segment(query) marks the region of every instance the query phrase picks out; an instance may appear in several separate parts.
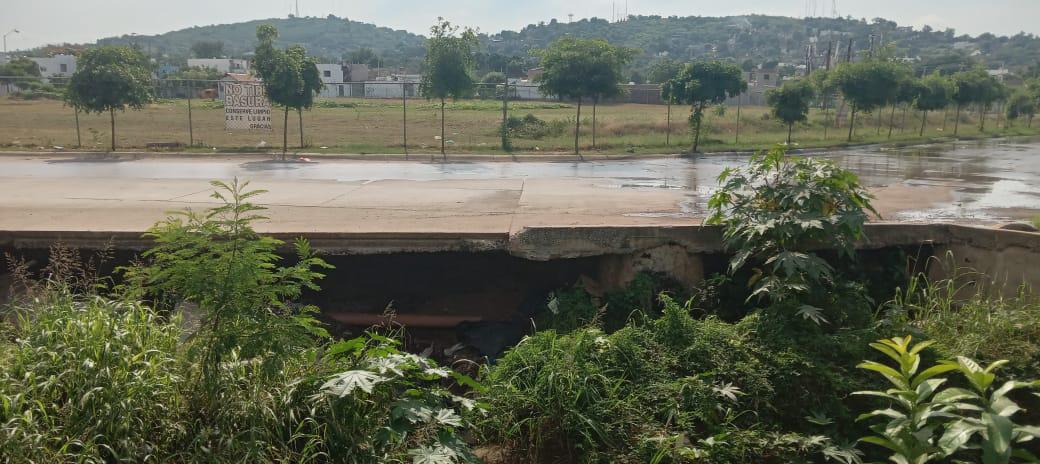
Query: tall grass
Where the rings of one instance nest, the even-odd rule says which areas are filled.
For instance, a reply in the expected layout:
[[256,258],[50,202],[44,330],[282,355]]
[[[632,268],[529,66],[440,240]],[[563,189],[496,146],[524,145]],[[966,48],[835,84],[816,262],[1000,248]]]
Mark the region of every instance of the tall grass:
[[1005,282],[969,268],[957,266],[950,254],[932,264],[941,267],[946,278],[931,280],[921,273],[913,275],[905,288],[897,289],[892,300],[885,304],[886,318],[896,326],[897,331],[904,328],[924,334],[928,339],[935,340],[937,348],[947,357],[964,356],[986,362],[1008,359],[1019,372],[1032,378],[1040,377],[1040,298],[1029,286],[1021,285],[1009,292]]

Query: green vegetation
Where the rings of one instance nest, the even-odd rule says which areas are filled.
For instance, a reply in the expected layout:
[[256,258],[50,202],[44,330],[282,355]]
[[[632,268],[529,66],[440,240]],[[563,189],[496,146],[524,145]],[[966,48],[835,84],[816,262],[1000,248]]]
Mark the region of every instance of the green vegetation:
[[438,23],[431,28],[431,38],[427,43],[427,52],[424,64],[424,71],[420,85],[420,92],[428,99],[440,99],[440,149],[442,157],[446,157],[445,146],[446,142],[445,125],[445,100],[450,97],[455,100],[468,96],[473,92],[474,80],[472,73],[473,64],[472,49],[476,47],[475,33],[469,28],[459,33],[459,28],[439,17]]
[[662,98],[674,104],[692,105],[689,121],[693,136],[691,153],[697,153],[702,133],[705,110],[709,106],[722,104],[725,100],[739,95],[747,89],[747,83],[742,76],[742,70],[735,65],[718,61],[697,61],[682,68],[679,73],[662,86]]
[[[852,242],[861,236],[871,200],[853,175],[825,161],[788,157],[782,147],[755,157],[746,168],[723,173],[711,207],[731,253],[728,273],[711,276],[692,289],[653,274],[639,274],[614,290],[576,284],[548,294],[543,312],[534,315],[536,330],[492,363],[481,365],[477,381],[400,348],[403,332],[383,325],[346,340],[332,338],[300,296],[314,290],[328,265],[303,240],[295,243],[296,258],[286,265],[276,252],[285,244],[254,232],[251,224],[264,218],[245,182],[215,183],[218,207],[204,213],[183,212],[156,224],[147,235],[156,245],[114,276],[98,275],[99,264],[57,246],[35,280],[30,264],[11,259],[16,300],[0,313],[6,336],[0,338],[0,454],[6,462],[144,462],[545,463],[861,464],[865,462],[1002,464],[1037,461],[1040,373],[1040,301],[1026,288],[1011,296],[987,277],[963,269],[948,269],[946,281],[915,274],[900,288],[856,257]],[[886,302],[876,306],[870,294],[883,294]]]
[[[480,385],[425,358],[399,351],[398,333],[370,333],[347,340],[332,340],[311,316],[315,308],[302,307],[294,301],[303,287],[314,289],[324,263],[309,253],[306,242],[296,242],[302,258],[291,267],[279,267],[273,251],[280,243],[251,231],[259,208],[246,201],[257,195],[236,182],[216,185],[224,205],[201,215],[189,212],[156,225],[149,234],[159,244],[124,272],[128,278],[109,295],[98,294],[109,286],[76,261],[76,254],[56,247],[42,283],[29,280],[25,263],[14,266],[25,295],[3,314],[12,331],[0,341],[0,454],[6,462],[325,462],[365,463],[412,462],[457,463],[473,458],[461,435],[468,425],[462,414],[478,407],[472,399],[454,394],[447,387],[457,383],[479,392]],[[156,309],[139,302],[142,297]]]
[[[1007,381],[995,389],[996,372],[1008,361],[1002,360],[983,366],[966,357],[958,357],[956,361],[944,361],[927,368],[923,367],[920,353],[933,343],[925,342],[913,345],[910,336],[879,341],[870,345],[896,363],[894,367],[872,361],[862,363],[859,367],[879,374],[889,381],[893,387],[884,391],[864,391],[854,393],[891,400],[892,408],[872,411],[861,416],[858,420],[881,418],[886,422],[871,427],[877,435],[865,437],[860,441],[883,447],[891,452],[890,461],[900,463],[927,463],[952,458],[959,462],[981,462],[987,464],[1018,462],[1036,462],[1038,458],[1020,446],[1024,443],[1040,437],[1040,427],[1015,424],[1012,420],[1023,410],[1009,395],[1016,390],[1040,387],[1040,380],[1031,382]],[[963,376],[971,388],[945,387],[948,379],[942,375],[955,370]]]
[[138,50],[128,47],[107,46],[88,50],[80,56],[77,69],[69,81],[66,96],[67,103],[78,111],[89,113],[109,113],[111,133],[111,151],[116,151],[115,110],[124,111],[127,107],[138,110],[154,99],[148,59]]
[[288,122],[288,114],[290,107],[298,112],[299,122],[300,148],[304,148],[304,129],[301,111],[313,107],[315,95],[320,92],[323,86],[314,58],[307,56],[306,50],[302,46],[294,45],[283,51],[275,49],[273,45],[278,36],[278,30],[269,25],[262,25],[257,28],[257,44],[253,67],[258,77],[262,79],[267,98],[274,104],[284,107],[282,156],[284,160],[287,152]]
[[581,127],[581,107],[584,99],[591,99],[594,105],[592,127],[594,148],[596,125],[595,112],[596,106],[601,99],[615,97],[622,93],[620,86],[622,67],[630,60],[635,50],[615,47],[603,39],[586,39],[562,38],[536,54],[541,58],[544,72],[538,80],[540,91],[545,94],[563,99],[576,100],[577,106],[574,135],[574,154],[580,157],[579,138]]
[[[936,70],[948,75],[981,63],[993,68],[1004,64],[1016,72],[1029,70],[1040,55],[1040,39],[1024,32],[1006,38],[987,33],[973,36],[931,27],[909,28],[884,19],[822,18],[797,18],[757,15],[727,17],[634,15],[619,23],[600,18],[582,18],[569,23],[562,18],[528,25],[517,31],[489,31],[478,36],[481,43],[476,57],[479,75],[496,69],[516,78],[538,63],[527,51],[548,47],[552,42],[568,36],[578,38],[603,38],[616,45],[643,50],[632,63],[632,68],[645,76],[650,76],[649,68],[663,56],[684,60],[717,58],[737,63],[800,63],[805,59],[802,47],[789,45],[809,43],[810,38],[819,37],[821,53],[833,40],[835,49],[845,52],[848,39],[854,39],[853,56],[858,57],[868,54],[870,34],[879,35],[894,46],[893,56],[921,57],[915,65],[915,75]],[[231,56],[240,56],[250,51],[256,26],[267,23],[277,27],[283,34],[278,46],[298,44],[330,62],[345,57],[350,61],[390,68],[404,67],[412,72],[419,72],[424,54],[423,36],[330,15],[326,17],[284,18],[195,27],[153,36],[126,36],[101,39],[99,45],[139,45],[180,64],[192,53],[191,47],[202,39],[224,42],[223,52]],[[37,51],[43,53],[61,50],[46,48]],[[354,56],[367,49],[373,53]],[[821,31],[835,31],[826,36]]]
[[795,123],[803,122],[808,119],[810,104],[815,96],[816,91],[812,84],[804,79],[785,83],[781,88],[770,90],[767,94],[767,101],[772,110],[773,115],[788,126],[787,144],[791,145],[793,128]]

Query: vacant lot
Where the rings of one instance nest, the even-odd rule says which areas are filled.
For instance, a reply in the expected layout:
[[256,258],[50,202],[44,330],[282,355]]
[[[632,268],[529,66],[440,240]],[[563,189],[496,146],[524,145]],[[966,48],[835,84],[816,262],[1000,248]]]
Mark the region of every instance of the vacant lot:
[[[398,153],[404,151],[402,102],[394,100],[337,99],[321,101],[314,109],[303,112],[304,139],[309,151],[336,153]],[[665,105],[613,104],[597,108],[596,148],[608,153],[676,152],[687,148],[691,137],[687,126],[688,108],[672,106],[669,137],[668,110]],[[77,146],[75,114],[71,109],[56,101],[24,101],[1,98],[0,103],[0,147],[7,149],[72,148]],[[534,116],[513,130],[512,146],[520,152],[559,152],[572,150],[575,107],[569,103],[539,102],[510,102],[509,115],[519,118]],[[711,112],[706,119],[705,151],[762,148],[786,140],[786,127],[769,117],[766,107],[741,108],[738,135],[737,108],[731,107]],[[189,142],[188,104],[183,100],[155,103],[142,110],[116,113],[117,144],[122,148],[142,148],[153,142]],[[446,129],[450,152],[492,152],[500,150],[501,102],[470,100],[448,105]],[[274,149],[281,147],[282,114],[275,110],[274,132],[225,131],[219,102],[193,100],[192,109],[194,141],[198,150],[255,150],[259,147]],[[888,123],[894,121],[891,141],[918,141],[919,113],[896,111],[894,116],[887,109],[882,112],[879,132],[877,114],[858,117],[855,143],[889,141]],[[424,100],[409,100],[407,111],[407,135],[410,152],[429,152],[439,148],[439,106]],[[833,113],[814,110],[810,123],[795,127],[794,141],[805,146],[839,145],[846,140],[848,123],[842,120],[839,128],[829,127]],[[1005,130],[1003,120],[990,113],[985,135],[978,131],[978,114],[963,113],[958,135],[963,136],[1040,133],[1037,128],[1027,129],[1023,122]],[[109,115],[79,115],[83,149],[106,149],[109,138]],[[941,112],[930,115],[923,139],[947,137],[953,134],[953,115],[946,116]],[[592,107],[583,106],[581,146],[592,150]],[[289,113],[289,148],[299,147],[298,115]]]

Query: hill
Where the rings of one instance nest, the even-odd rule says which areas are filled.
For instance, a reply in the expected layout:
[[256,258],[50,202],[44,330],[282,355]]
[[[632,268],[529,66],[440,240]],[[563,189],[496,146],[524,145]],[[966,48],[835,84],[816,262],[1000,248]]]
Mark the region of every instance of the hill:
[[[507,69],[512,76],[538,63],[530,52],[566,35],[605,38],[613,43],[644,50],[632,68],[639,73],[656,60],[667,58],[684,61],[697,58],[714,57],[733,60],[746,66],[779,62],[804,64],[807,44],[815,43],[816,64],[822,63],[828,47],[834,43],[835,55],[844,54],[851,39],[854,53],[861,54],[870,47],[872,35],[876,45],[887,44],[896,56],[911,59],[919,71],[955,71],[978,63],[991,67],[1006,66],[1020,70],[1035,67],[1040,60],[1040,39],[1031,34],[1020,34],[1010,37],[985,34],[977,36],[959,35],[953,30],[916,29],[878,18],[870,21],[847,18],[796,18],[752,15],[729,17],[630,16],[626,21],[615,22],[594,18],[567,23],[553,21],[528,26],[519,31],[503,31],[495,35],[481,34],[483,45],[477,59],[482,71]],[[280,29],[280,44],[302,44],[313,55],[336,61],[361,48],[371,49],[385,66],[418,70],[424,51],[423,36],[332,16],[324,18],[290,18],[261,20],[232,24],[195,27],[154,36],[127,36],[98,40],[100,44],[133,43],[166,61],[182,61],[189,56],[192,44],[202,41],[223,41],[227,55],[240,56],[252,51],[256,25],[270,23]]]

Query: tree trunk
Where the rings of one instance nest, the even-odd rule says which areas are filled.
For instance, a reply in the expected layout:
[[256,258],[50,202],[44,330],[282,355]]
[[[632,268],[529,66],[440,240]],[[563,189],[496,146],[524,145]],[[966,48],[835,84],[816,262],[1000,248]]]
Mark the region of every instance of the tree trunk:
[[878,107],[877,112],[876,135],[880,135],[882,124],[882,117],[883,107]]
[[738,94],[737,99],[738,99],[737,104],[736,126],[735,131],[735,144],[739,144],[739,140],[741,124],[741,114],[742,98],[742,94]]
[[116,145],[115,126],[114,109],[110,107],[110,116],[111,138],[111,151],[114,152],[116,151]]
[[855,104],[851,106],[850,118],[849,129],[847,141],[851,142],[854,134],[855,120],[856,113],[857,109]]
[[1028,123],[1027,127],[1030,128],[1032,127],[1032,123],[1033,121],[1034,115],[1030,115],[1028,119]]
[[75,120],[76,126],[77,144],[77,148],[82,148],[81,132],[80,128],[79,113],[78,107],[75,107]]
[[890,140],[892,136],[894,123],[894,119],[896,108],[894,104],[891,109],[889,125],[889,129],[887,138]]
[[695,105],[694,112],[695,125],[694,130],[694,137],[692,149],[692,153],[697,153],[699,148],[699,139],[703,115],[704,103],[699,103]]
[[445,136],[445,102],[444,98],[441,98],[441,148],[442,160],[446,162],[446,158],[445,143],[446,143]]
[[193,89],[189,88],[188,95],[188,108],[189,142],[189,147],[194,146],[193,129],[192,113],[191,96],[192,90]]
[[985,105],[980,105],[980,124],[979,129],[982,133],[985,129],[985,121],[987,112],[986,109]]
[[945,134],[947,127],[949,108],[948,104],[944,107],[943,120],[942,130]]
[[577,109],[576,122],[574,136],[574,145],[575,155],[582,159],[579,149],[579,137],[580,127],[581,109],[582,99],[579,97],[577,101]]
[[304,141],[304,131],[302,119],[302,108],[298,108],[298,119],[300,143],[300,147],[301,151],[305,146]]
[[670,100],[667,104],[666,130],[666,146],[670,146],[670,141],[671,119],[671,104]]
[[923,135],[927,121],[927,116],[928,112],[929,111],[926,110],[922,111],[922,117],[920,129],[919,133],[919,137],[923,137]]
[[288,113],[289,109],[287,105],[284,109],[283,128],[283,145],[282,158],[283,162],[286,158],[287,152],[287,135]]
[[902,118],[900,126],[900,134],[903,134],[905,130],[906,122],[909,109],[909,105],[908,104],[904,106]]
[[958,134],[959,128],[959,116],[961,112],[961,105],[957,104],[955,115],[955,125],[954,134],[955,138]]
[[788,124],[787,145],[790,146],[792,141],[793,122],[788,123]]

